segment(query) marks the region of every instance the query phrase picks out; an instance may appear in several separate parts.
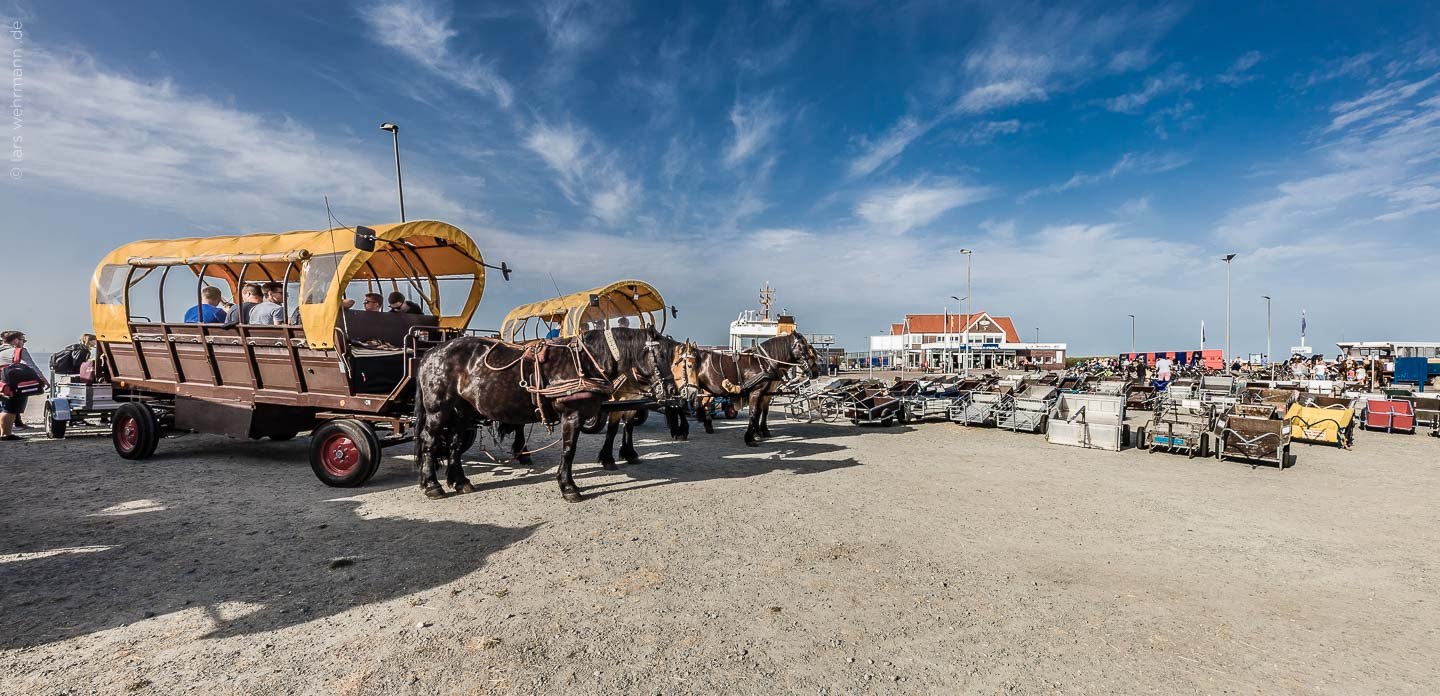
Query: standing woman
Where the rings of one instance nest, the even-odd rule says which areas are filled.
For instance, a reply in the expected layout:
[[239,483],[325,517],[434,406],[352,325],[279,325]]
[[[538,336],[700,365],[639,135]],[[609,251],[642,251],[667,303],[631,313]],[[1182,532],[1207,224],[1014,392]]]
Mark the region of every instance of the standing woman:
[[[24,364],[34,371],[42,386],[48,387],[48,383],[39,367],[24,346],[27,340],[24,334],[18,331],[6,331],[0,334],[0,368],[17,363]],[[18,394],[6,399],[0,399],[0,441],[12,441],[22,439],[11,432],[18,416],[22,414],[27,404],[28,396]]]

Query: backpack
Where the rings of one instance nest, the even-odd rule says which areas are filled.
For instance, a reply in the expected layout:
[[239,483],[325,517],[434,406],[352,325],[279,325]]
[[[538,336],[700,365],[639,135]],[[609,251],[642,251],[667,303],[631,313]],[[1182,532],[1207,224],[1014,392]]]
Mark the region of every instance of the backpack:
[[8,399],[17,396],[28,396],[42,393],[44,389],[41,383],[41,379],[34,369],[21,361],[21,349],[16,348],[14,352],[13,362],[0,368],[0,398]]
[[90,359],[90,350],[82,344],[76,343],[62,349],[51,356],[50,361],[50,367],[53,373],[59,375],[79,375],[81,364]]

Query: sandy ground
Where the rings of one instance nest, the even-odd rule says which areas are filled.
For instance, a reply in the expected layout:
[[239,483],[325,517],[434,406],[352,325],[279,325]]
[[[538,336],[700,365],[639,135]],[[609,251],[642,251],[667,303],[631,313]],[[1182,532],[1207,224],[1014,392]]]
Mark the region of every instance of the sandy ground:
[[[7,694],[564,694],[983,693],[1058,694],[1432,694],[1440,692],[1440,595],[1436,588],[1440,548],[1440,438],[1362,433],[1353,452],[1297,444],[1298,464],[1286,471],[1154,453],[1089,451],[1046,445],[1043,437],[937,423],[891,428],[792,424],[776,417],[775,438],[756,450],[742,446],[738,421],[674,444],[654,422],[639,431],[644,461],[615,473],[579,466],[586,502],[564,503],[552,478],[555,449],[539,454],[536,468],[499,466],[473,455],[468,469],[480,492],[432,503],[416,489],[407,451],[396,451],[363,489],[343,491],[320,486],[305,463],[307,442],[238,442],[195,434],[165,439],[154,459],[135,464],[115,458],[108,439],[41,440],[0,446],[0,692]],[[593,462],[599,440],[582,441],[582,459]]]

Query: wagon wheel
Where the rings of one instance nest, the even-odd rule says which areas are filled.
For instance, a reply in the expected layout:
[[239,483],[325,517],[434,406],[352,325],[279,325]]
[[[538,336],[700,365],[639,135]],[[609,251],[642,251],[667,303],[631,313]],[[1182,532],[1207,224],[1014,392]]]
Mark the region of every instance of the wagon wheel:
[[723,413],[726,419],[735,419],[738,415],[738,410],[733,403],[726,403],[723,408]]
[[813,415],[807,407],[807,402],[804,400],[791,398],[787,405],[787,416],[789,420],[809,422],[813,421]]
[[603,430],[607,422],[606,414],[602,411],[591,418],[582,420],[579,426],[579,430],[583,433],[588,434],[596,434]]
[[311,434],[310,463],[315,474],[325,485],[344,488],[357,487],[365,483],[377,471],[381,457],[381,449],[377,436],[367,424],[353,419],[339,419],[325,422]]
[[136,402],[128,402],[121,405],[116,411],[112,421],[112,442],[117,452],[122,458],[130,460],[140,460],[150,457],[155,452],[160,436],[159,421],[154,411],[144,404]]
[[64,439],[68,422],[55,420],[53,403],[47,401],[44,408],[45,433],[48,438],[55,439]]
[[833,423],[839,419],[841,408],[839,400],[832,397],[822,399],[820,406],[821,417],[824,422],[829,423]]

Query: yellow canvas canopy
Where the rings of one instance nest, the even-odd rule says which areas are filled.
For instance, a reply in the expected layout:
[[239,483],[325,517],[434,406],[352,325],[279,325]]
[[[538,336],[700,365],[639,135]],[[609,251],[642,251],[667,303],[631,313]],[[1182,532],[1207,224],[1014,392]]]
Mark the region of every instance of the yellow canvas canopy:
[[188,267],[195,275],[218,280],[235,294],[241,283],[276,281],[299,284],[297,304],[309,347],[319,349],[332,348],[343,295],[351,280],[413,279],[429,292],[422,295],[427,313],[439,314],[439,277],[474,277],[462,311],[453,316],[439,316],[439,327],[460,328],[467,326],[483,295],[486,275],[482,256],[472,239],[457,227],[441,221],[419,220],[357,228],[374,234],[374,251],[358,250],[353,228],[313,231],[137,241],[120,247],[103,257],[92,278],[92,318],[96,335],[101,342],[130,341],[130,290],[150,269]]
[[[661,323],[656,327],[663,330],[665,302],[659,291],[647,283],[634,279],[617,281],[608,285],[516,307],[507,314],[502,324],[501,335],[505,340],[515,341],[527,338],[524,334],[529,320],[537,319],[548,324],[558,324],[560,338],[578,335],[588,322],[609,320],[621,317],[638,317],[643,326],[656,326],[654,312],[660,312]],[[545,331],[541,330],[531,338],[545,336]]]

